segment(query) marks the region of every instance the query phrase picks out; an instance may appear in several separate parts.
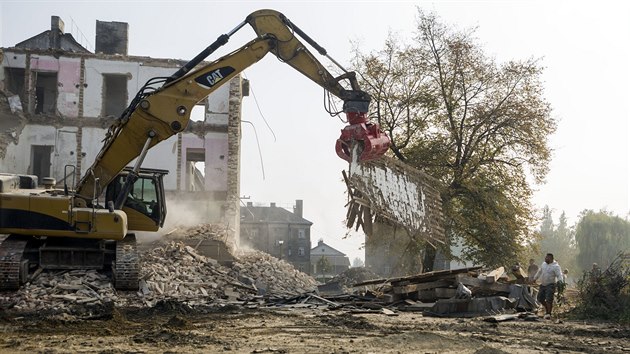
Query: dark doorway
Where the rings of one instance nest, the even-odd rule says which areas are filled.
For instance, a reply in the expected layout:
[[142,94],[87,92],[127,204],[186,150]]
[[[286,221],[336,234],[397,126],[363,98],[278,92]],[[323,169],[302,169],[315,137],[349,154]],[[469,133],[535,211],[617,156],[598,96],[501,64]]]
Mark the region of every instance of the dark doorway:
[[51,177],[51,157],[53,149],[53,146],[37,145],[31,145],[31,160],[32,174],[38,176],[38,183],[41,184],[44,177]]
[[118,74],[103,74],[103,99],[102,116],[106,117],[108,116],[119,117],[127,106],[127,100],[128,96],[127,87],[127,76]]
[[24,108],[25,101],[24,88],[25,78],[25,69],[21,68],[5,68],[5,85],[9,92],[19,95],[20,99]]
[[35,114],[56,114],[57,88],[57,72],[36,72],[36,82],[35,87],[36,97]]

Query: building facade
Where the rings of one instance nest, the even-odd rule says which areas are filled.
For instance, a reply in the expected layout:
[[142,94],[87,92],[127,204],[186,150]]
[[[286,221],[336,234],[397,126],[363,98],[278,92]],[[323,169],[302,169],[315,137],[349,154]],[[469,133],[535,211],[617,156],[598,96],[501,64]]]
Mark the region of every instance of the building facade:
[[[50,29],[10,47],[0,49],[0,101],[9,103],[0,105],[0,172],[27,174],[55,178],[58,186],[75,184],[91,165],[100,150],[109,126],[124,110],[147,81],[152,78],[169,76],[185,63],[179,60],[132,56],[127,54],[129,25],[125,23],[96,21],[96,53],[92,53],[79,44],[69,33],[65,33],[63,20],[52,15]],[[224,222],[229,225],[233,240],[237,240],[239,219],[240,120],[243,82],[239,75],[199,103],[186,130],[158,144],[150,150],[142,166],[169,170],[164,182],[170,204],[169,211],[177,211],[176,203],[186,201],[188,216],[201,222]],[[75,174],[68,173],[67,165],[75,166]]]
[[310,252],[311,274],[319,280],[330,278],[347,270],[350,266],[349,258],[343,253],[326,244],[320,239],[316,247],[312,248]]
[[303,218],[303,200],[297,200],[292,212],[273,203],[268,206],[255,206],[250,202],[241,207],[240,232],[240,246],[250,247],[267,253],[277,258],[285,260],[290,263],[297,269],[310,275],[310,228],[313,223]]

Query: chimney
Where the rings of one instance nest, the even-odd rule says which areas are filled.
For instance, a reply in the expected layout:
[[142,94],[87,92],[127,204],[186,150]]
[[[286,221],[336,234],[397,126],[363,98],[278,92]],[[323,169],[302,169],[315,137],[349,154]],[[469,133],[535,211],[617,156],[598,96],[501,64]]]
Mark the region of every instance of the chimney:
[[49,48],[54,49],[61,49],[61,38],[65,32],[65,25],[59,16],[51,16],[51,28],[49,36]]
[[120,22],[110,22],[100,21],[96,20],[96,26],[95,53],[128,55],[128,33],[129,27],[128,23]]
[[318,246],[320,246],[324,244],[323,239],[319,239],[318,242]]
[[270,207],[273,207],[271,208],[276,207],[276,203],[275,202],[271,202],[270,205]]
[[299,217],[303,217],[303,200],[296,200],[296,204],[294,207],[294,214],[295,214]]

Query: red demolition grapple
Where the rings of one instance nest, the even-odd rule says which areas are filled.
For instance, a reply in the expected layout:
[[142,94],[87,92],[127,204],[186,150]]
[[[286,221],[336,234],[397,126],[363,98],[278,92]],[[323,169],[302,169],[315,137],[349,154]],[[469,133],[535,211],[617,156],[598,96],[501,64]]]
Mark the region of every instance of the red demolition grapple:
[[349,162],[352,162],[352,147],[354,143],[359,143],[359,155],[358,162],[367,161],[376,159],[383,155],[388,149],[390,144],[390,140],[386,134],[380,130],[379,124],[368,122],[367,116],[367,112],[346,112],[349,125],[342,129],[340,138],[336,141],[336,152],[339,157]]

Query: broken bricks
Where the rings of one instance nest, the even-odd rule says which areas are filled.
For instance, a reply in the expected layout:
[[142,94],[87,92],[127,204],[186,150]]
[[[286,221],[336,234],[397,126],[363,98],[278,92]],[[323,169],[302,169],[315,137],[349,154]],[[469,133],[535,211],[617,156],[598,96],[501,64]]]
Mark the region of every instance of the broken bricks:
[[[88,308],[112,303],[116,306],[135,306],[139,307],[152,306],[163,300],[174,300],[192,305],[216,303],[226,303],[248,299],[258,296],[257,284],[264,284],[266,296],[283,296],[289,294],[297,294],[314,290],[317,284],[312,277],[296,270],[288,263],[258,251],[242,252],[232,258],[231,267],[225,266],[213,259],[205,256],[186,243],[167,240],[153,245],[151,249],[141,248],[140,257],[142,264],[140,275],[139,289],[137,293],[118,292],[112,287],[110,278],[105,274],[92,270],[86,271],[80,270],[55,272],[39,271],[19,291],[0,293],[0,309],[20,312],[24,311],[33,312],[47,310],[62,312],[90,312]],[[198,235],[210,230],[213,238],[220,237],[215,228],[210,228],[203,225],[194,229]]]

